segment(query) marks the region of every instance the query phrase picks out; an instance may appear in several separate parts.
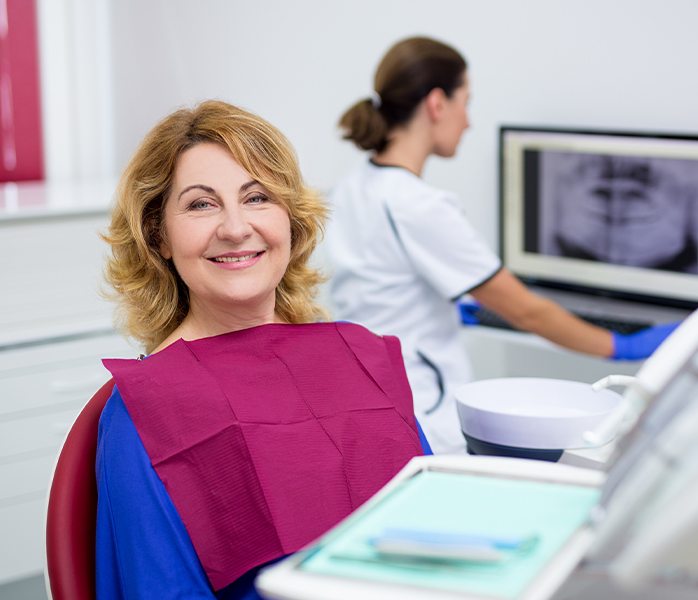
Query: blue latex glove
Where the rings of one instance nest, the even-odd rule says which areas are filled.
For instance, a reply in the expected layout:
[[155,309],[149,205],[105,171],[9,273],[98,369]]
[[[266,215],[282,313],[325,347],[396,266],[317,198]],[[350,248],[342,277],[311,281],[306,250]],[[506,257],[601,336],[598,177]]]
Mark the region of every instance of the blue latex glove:
[[613,342],[614,350],[611,358],[615,360],[638,360],[646,358],[652,354],[656,349],[680,324],[680,322],[675,322],[651,327],[632,334],[625,334],[613,333]]
[[475,325],[479,324],[479,319],[475,316],[475,312],[480,308],[480,304],[473,300],[458,301],[458,307],[462,323],[466,325]]

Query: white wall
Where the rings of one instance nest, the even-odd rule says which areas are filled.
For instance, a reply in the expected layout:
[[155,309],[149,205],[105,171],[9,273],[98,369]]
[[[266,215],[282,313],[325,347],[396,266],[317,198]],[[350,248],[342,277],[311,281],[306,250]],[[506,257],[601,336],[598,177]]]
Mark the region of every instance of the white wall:
[[111,86],[112,80],[110,50],[110,0],[37,0],[40,74],[46,179],[53,182],[98,179],[113,176],[117,168],[114,155],[115,145]]
[[280,127],[295,145],[308,181],[325,190],[358,159],[359,153],[340,139],[334,124],[346,106],[370,92],[374,68],[387,47],[402,37],[417,34],[431,35],[453,44],[463,52],[471,65],[473,127],[464,139],[459,155],[452,161],[432,160],[425,175],[430,182],[459,192],[473,222],[496,247],[496,135],[499,122],[698,132],[698,79],[696,75],[698,3],[693,0],[427,0],[199,0],[111,0],[110,7],[112,45],[115,163],[120,169],[144,133],[155,121],[177,106],[215,96],[254,110]]

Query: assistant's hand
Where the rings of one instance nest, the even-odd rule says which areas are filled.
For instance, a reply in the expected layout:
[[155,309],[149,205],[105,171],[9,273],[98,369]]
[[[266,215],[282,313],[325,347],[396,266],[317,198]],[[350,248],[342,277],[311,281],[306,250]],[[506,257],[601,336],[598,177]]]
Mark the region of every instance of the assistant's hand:
[[458,307],[462,323],[466,325],[475,325],[479,324],[479,320],[476,315],[476,311],[480,308],[480,304],[473,300],[464,300],[458,302]]
[[680,324],[680,322],[675,322],[651,327],[632,334],[626,334],[612,333],[613,339],[614,350],[611,358],[617,360],[639,360],[649,357],[656,349]]

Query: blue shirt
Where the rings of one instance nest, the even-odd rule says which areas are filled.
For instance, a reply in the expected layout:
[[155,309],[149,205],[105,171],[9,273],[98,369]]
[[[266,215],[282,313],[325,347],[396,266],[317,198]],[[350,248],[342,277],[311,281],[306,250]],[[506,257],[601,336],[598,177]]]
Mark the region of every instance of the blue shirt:
[[[97,595],[99,599],[127,600],[176,598],[197,599],[211,598],[250,600],[261,598],[254,588],[253,581],[260,567],[253,569],[224,589],[214,592],[211,587],[187,532],[166,490],[154,469],[116,386],[100,418],[96,465],[98,500],[96,542],[96,573]],[[432,452],[418,423],[420,440],[426,455]]]

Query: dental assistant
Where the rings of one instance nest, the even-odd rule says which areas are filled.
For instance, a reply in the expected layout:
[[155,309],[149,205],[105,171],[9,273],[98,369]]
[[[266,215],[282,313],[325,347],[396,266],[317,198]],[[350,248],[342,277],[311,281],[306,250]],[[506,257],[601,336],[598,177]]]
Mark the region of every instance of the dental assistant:
[[339,120],[346,137],[371,156],[333,188],[330,195],[332,214],[324,245],[333,270],[329,289],[336,318],[358,322],[379,333],[399,336],[417,415],[435,453],[459,453],[465,450],[453,395],[454,388],[471,380],[470,363],[458,335],[461,324],[454,302],[466,294],[502,316],[516,328],[534,333],[569,349],[601,357],[633,359],[646,358],[676,325],[655,327],[630,336],[618,335],[580,320],[560,306],[529,291],[519,279],[506,269],[462,212],[460,199],[453,193],[433,187],[421,178],[429,156],[452,157],[470,121],[468,106],[471,92],[466,61],[454,48],[431,38],[415,37],[398,42],[385,54],[375,74],[373,94],[352,106]]

